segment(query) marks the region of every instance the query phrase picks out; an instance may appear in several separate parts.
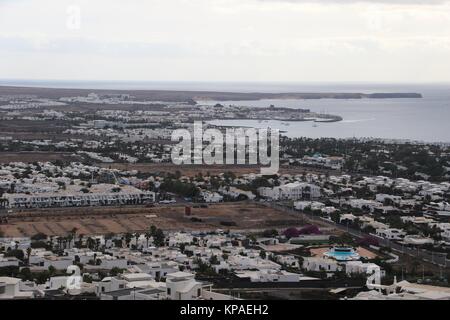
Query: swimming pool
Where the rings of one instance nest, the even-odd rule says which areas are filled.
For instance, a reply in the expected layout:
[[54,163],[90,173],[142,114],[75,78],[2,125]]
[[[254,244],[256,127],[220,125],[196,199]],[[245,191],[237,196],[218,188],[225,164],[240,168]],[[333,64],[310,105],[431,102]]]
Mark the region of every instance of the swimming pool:
[[359,260],[360,258],[359,254],[352,248],[348,247],[334,247],[329,251],[323,254],[327,257],[334,259],[338,261],[346,261]]

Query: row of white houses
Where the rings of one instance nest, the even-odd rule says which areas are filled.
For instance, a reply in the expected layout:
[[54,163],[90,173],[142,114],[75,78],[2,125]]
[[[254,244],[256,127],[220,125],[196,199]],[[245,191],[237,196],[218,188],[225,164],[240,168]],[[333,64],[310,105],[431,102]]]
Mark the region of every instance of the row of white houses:
[[0,202],[0,206],[4,208],[38,208],[61,207],[103,206],[114,205],[129,205],[149,203],[155,201],[155,192],[141,191],[134,193],[126,193],[122,192],[114,193],[104,193],[68,194],[38,194],[34,195],[20,194],[4,194]]

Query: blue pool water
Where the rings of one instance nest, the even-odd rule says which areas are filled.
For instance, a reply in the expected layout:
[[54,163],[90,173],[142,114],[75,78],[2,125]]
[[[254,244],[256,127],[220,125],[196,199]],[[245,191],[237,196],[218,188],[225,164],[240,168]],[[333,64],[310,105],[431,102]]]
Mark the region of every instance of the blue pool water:
[[334,258],[335,260],[342,261],[357,260],[360,258],[358,253],[357,253],[352,249],[333,249],[325,253],[326,256],[330,258]]

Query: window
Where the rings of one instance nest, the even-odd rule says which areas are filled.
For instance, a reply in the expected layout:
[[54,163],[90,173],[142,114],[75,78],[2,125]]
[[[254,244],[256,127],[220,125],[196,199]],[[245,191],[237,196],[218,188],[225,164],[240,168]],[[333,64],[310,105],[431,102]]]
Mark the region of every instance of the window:
[[200,297],[201,295],[201,289],[200,287],[197,291],[197,296]]
[[0,294],[5,294],[6,291],[6,287],[4,286],[0,286]]
[[167,295],[171,295],[171,288],[167,288]]

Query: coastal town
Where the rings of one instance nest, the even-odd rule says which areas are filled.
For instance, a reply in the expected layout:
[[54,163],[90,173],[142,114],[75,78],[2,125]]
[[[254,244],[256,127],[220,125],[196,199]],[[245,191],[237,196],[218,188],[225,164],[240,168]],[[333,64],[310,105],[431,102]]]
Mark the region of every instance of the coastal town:
[[308,108],[291,109],[273,105],[262,108],[228,105],[224,102],[204,105],[190,100],[173,102],[138,99],[130,94],[90,94],[77,96],[2,95],[0,101],[0,299],[187,300],[303,299],[407,300],[414,299],[450,299],[449,279],[450,235],[450,145],[408,141],[369,139],[321,139],[280,137],[280,172],[269,176],[261,174],[255,165],[176,165],[171,162],[171,131],[181,128],[191,130],[193,121],[203,121],[205,126],[224,130],[207,122],[216,119],[239,119],[328,122],[342,120],[341,116],[313,113]]
[[[137,315],[175,319],[278,319],[282,317],[356,318],[366,320],[368,315],[401,319],[425,310],[444,315],[450,296],[450,47],[450,0],[274,0],[56,1],[0,1],[0,313],[4,318],[69,317],[127,318]],[[400,301],[401,307],[378,301]]]

